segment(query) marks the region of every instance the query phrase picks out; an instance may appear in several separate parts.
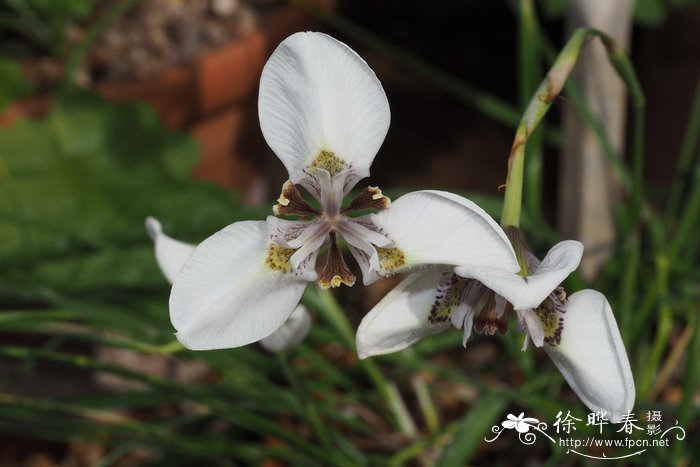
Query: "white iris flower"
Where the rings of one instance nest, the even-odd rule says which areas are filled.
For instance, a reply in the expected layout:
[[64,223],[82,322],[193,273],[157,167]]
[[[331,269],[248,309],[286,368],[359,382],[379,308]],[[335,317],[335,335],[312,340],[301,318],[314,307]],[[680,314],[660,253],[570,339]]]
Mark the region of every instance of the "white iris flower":
[[[448,193],[427,191],[408,193],[391,204],[378,188],[368,187],[344,205],[343,200],[358,181],[368,176],[371,164],[386,135],[390,120],[389,106],[381,84],[367,64],[349,47],[326,35],[315,33],[296,33],[282,42],[267,62],[260,81],[259,114],[263,135],[290,175],[272,212],[287,219],[271,216],[265,221],[239,221],[210,236],[194,249],[174,277],[170,301],[170,315],[178,340],[187,348],[198,350],[237,347],[264,339],[283,326],[299,302],[308,281],[317,281],[323,288],[354,284],[355,277],[346,264],[338,243],[342,238],[359,264],[365,283],[421,265],[464,265],[464,275],[489,283],[491,273],[515,275],[520,269],[507,238],[497,224],[476,205],[463,198]],[[324,267],[317,273],[316,262],[321,246],[328,245]],[[370,209],[379,212],[355,217],[352,212]],[[314,197],[317,203],[308,203],[304,196]]]
[[560,284],[579,264],[583,250],[581,243],[574,241],[563,241],[553,247],[541,262],[532,254],[520,229],[507,227],[504,233],[511,241],[514,248],[513,254],[522,258],[528,272],[525,276],[513,275],[510,270],[497,271],[486,265],[478,266],[484,270],[476,274],[473,266],[457,267],[453,271],[437,270],[411,274],[392,290],[365,316],[358,329],[356,341],[360,358],[389,353],[404,349],[426,336],[442,331],[452,326],[463,329],[465,347],[472,330],[492,335],[497,331],[504,333],[508,330],[507,314],[514,312],[522,330],[526,334],[524,350],[529,340],[546,351],[579,398],[594,412],[604,411],[612,422],[617,422],[632,409],[635,397],[635,388],[627,355],[614,316],[605,296],[594,290],[579,291],[567,298]]

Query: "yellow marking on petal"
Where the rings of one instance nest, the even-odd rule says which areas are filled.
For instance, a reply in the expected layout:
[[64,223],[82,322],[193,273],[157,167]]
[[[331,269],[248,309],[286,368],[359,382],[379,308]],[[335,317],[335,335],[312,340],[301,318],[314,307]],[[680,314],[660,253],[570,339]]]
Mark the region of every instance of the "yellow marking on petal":
[[267,254],[265,262],[268,267],[274,271],[291,272],[292,267],[289,261],[296,249],[286,248],[274,242],[271,242],[268,248]]
[[339,275],[335,275],[329,280],[327,280],[322,277],[317,281],[319,285],[322,289],[326,290],[330,288],[335,288],[339,287],[343,284],[350,287],[354,286],[355,280],[355,275],[343,275],[346,277],[342,277]]
[[406,264],[405,255],[399,248],[394,247],[390,248],[376,248],[379,258],[380,265],[383,270],[388,273],[394,272]]
[[332,177],[333,176],[345,170],[348,166],[346,162],[334,154],[333,152],[322,149],[313,161],[310,166],[316,169],[322,169],[328,171]]
[[[554,346],[559,344],[561,340],[561,334],[564,324],[564,314],[557,311],[555,302],[552,296],[547,298],[534,310],[542,326],[545,337],[545,342],[550,345]],[[553,293],[557,298],[566,296],[562,287],[558,287]]]

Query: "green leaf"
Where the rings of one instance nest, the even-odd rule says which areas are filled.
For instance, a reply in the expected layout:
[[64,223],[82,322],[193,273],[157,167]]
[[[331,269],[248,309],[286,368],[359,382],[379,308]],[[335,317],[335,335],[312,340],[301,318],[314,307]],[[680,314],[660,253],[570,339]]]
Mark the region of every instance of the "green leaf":
[[30,87],[23,77],[21,69],[18,63],[8,59],[0,57],[0,83],[3,83],[0,87],[0,112],[4,110],[10,103],[26,95],[30,92]]
[[637,23],[649,26],[657,26],[661,24],[665,21],[667,14],[667,10],[665,2],[662,0],[637,0],[635,3],[634,18]]
[[446,448],[438,463],[441,467],[462,466],[466,465],[479,447],[483,445],[485,436],[491,434],[491,427],[497,424],[499,418],[503,416],[508,403],[502,394],[491,394],[483,397],[474,405],[463,420],[457,432],[451,445]]
[[251,212],[239,210],[237,195],[191,179],[191,172],[197,160],[197,145],[191,137],[163,129],[153,109],[143,104],[114,105],[86,92],[57,95],[52,112],[43,120],[18,122],[11,130],[0,130],[0,239],[0,257],[4,262],[25,264],[39,259],[72,253],[82,258],[87,253],[99,254],[102,249],[112,249],[111,256],[116,257],[119,250],[135,243],[149,244],[142,223],[149,214],[161,218],[171,234],[196,242],[235,219],[249,216]]

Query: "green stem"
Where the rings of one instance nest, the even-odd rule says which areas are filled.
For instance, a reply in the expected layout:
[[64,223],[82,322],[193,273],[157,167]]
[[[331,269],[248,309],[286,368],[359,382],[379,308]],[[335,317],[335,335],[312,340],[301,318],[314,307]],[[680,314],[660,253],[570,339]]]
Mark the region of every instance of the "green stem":
[[279,364],[282,368],[285,375],[301,403],[307,423],[309,424],[315,435],[324,447],[328,449],[332,449],[332,443],[327,431],[324,427],[318,413],[313,404],[309,402],[306,392],[295,372],[294,368],[288,363],[286,353],[278,353],[277,356]]
[[700,164],[696,164],[691,185],[692,186],[676,229],[669,250],[669,257],[673,260],[678,258],[682,248],[688,245],[688,242],[697,244],[697,238],[696,229],[700,213]]
[[691,108],[690,117],[681,148],[676,172],[666,208],[666,217],[667,225],[671,225],[672,218],[677,212],[681,202],[683,190],[685,186],[685,182],[692,166],[693,159],[700,135],[700,78],[696,86],[695,94]]
[[[609,36],[597,30],[589,28],[581,28],[576,30],[566,44],[532,98],[519,123],[508,161],[508,171],[501,225],[519,226],[522,201],[525,149],[528,140],[562,89],[577,60],[586,38],[590,36],[598,37],[604,44],[610,63],[627,86],[636,110],[644,109],[645,99],[628,56]],[[636,206],[641,204],[641,175],[641,156],[642,152],[641,139],[643,135],[636,131],[635,146],[635,177],[633,191]],[[637,117],[637,128],[643,128],[643,113]]]
[[436,433],[440,426],[438,413],[431,397],[428,387],[424,378],[420,374],[416,374],[411,380],[417,400],[427,426],[430,433]]
[[[519,0],[518,5],[518,16],[519,38],[518,44],[520,87],[519,91],[521,104],[521,109],[525,109],[540,80],[541,45],[539,38],[537,21],[533,0]],[[529,143],[525,149],[525,197],[524,201],[530,215],[537,221],[541,221],[542,165],[542,131],[538,130],[529,137]]]
[[673,324],[672,319],[672,310],[669,304],[668,284],[669,266],[668,258],[660,255],[656,260],[658,287],[660,294],[660,306],[656,331],[656,336],[653,345],[650,357],[644,364],[644,369],[639,386],[639,396],[640,400],[644,400],[648,397],[665,350],[666,350]]
[[[360,360],[359,365],[366,373],[393,414],[396,425],[403,434],[410,438],[416,435],[415,424],[408,413],[404,410],[405,404],[398,393],[385,378],[373,360]],[[352,327],[344,312],[331,292],[310,287],[307,291],[307,297],[316,302],[317,309],[336,330],[345,346],[352,351],[356,352],[355,337]]]

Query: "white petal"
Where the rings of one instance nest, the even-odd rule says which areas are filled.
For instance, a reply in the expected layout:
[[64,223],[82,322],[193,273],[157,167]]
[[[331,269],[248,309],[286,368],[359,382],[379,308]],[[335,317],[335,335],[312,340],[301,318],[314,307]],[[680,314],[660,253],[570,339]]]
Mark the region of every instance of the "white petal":
[[159,221],[152,217],[148,217],[145,222],[147,232],[154,242],[156,260],[165,278],[171,283],[195,248],[193,245],[176,240],[163,233],[161,225]]
[[432,306],[435,300],[435,291],[443,272],[431,272],[411,274],[386,295],[362,320],[357,331],[356,340],[358,354],[361,359],[371,356],[390,353],[405,349],[425,336],[437,333],[450,327],[450,321],[435,324],[431,324],[428,320]]
[[259,112],[261,128],[266,141],[288,170],[289,178],[295,183],[301,183],[305,176],[304,171],[322,151],[330,151],[347,167],[351,166],[354,173],[363,178],[369,175],[369,168],[387,132],[390,119],[389,105],[381,84],[367,64],[348,46],[324,34],[306,32],[293,34],[281,43],[265,65],[260,81]]
[[520,269],[510,243],[501,228],[480,208],[470,201],[450,193],[431,191],[420,191],[407,194],[399,198],[387,209],[371,216],[372,220],[382,233],[386,235],[404,255],[404,266],[388,272],[398,272],[415,265],[428,264],[468,266],[470,270],[480,270],[486,268],[495,268],[506,273],[517,273]]
[[612,422],[616,423],[633,408],[635,397],[635,386],[628,359],[613,313],[604,295],[594,290],[584,290],[571,295],[568,300],[560,344],[555,347],[545,344],[544,348],[576,394],[592,412],[607,411]]
[[288,318],[298,303],[306,285],[306,280],[292,273],[272,269],[265,263],[270,242],[266,223],[261,221],[246,221],[232,224],[211,236],[196,248],[175,279],[170,298],[170,315],[173,326],[177,329],[177,338],[187,348],[197,350],[238,347],[260,340],[278,329]]
[[341,234],[348,245],[350,252],[356,260],[361,269],[364,285],[368,285],[379,279],[382,274],[382,270],[378,254],[375,246],[382,248],[388,248],[393,246],[393,242],[386,237],[376,231],[376,227],[367,216],[362,216],[338,224],[336,228]]
[[535,308],[572,272],[578,267],[583,251],[583,246],[579,241],[568,240],[557,243],[547,254],[536,271],[527,277],[512,274],[499,268],[487,268],[475,266],[459,266],[454,271],[459,275],[478,279],[488,287],[508,300],[516,310]]
[[299,304],[294,311],[284,324],[278,329],[270,335],[260,341],[260,345],[267,350],[271,352],[280,352],[291,349],[305,339],[309,332],[311,325],[311,316],[303,305]]
[[535,312],[531,309],[525,310],[517,310],[518,318],[522,329],[526,334],[526,338],[524,342],[522,350],[525,351],[528,343],[528,338],[532,340],[533,344],[537,347],[542,347],[545,335],[542,325]]
[[[468,307],[464,317],[464,322],[463,320],[464,326],[463,333],[462,346],[466,348],[466,345],[471,334],[473,327],[473,323],[474,319],[475,311],[473,307]],[[466,305],[462,303],[460,306],[466,307]]]

